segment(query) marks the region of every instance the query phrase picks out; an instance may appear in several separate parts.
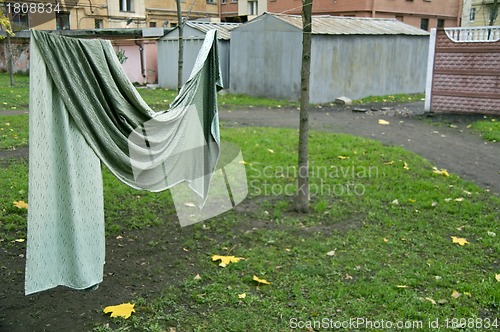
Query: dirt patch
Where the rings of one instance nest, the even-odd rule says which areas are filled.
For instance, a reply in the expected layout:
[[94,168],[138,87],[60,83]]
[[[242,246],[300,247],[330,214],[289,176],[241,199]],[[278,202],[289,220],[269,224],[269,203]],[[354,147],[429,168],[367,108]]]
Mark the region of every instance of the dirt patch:
[[[154,297],[165,287],[174,285],[185,278],[187,273],[194,267],[189,263],[195,259],[193,255],[182,249],[182,243],[192,235],[192,228],[181,228],[176,220],[167,220],[164,226],[123,233],[122,238],[107,238],[106,249],[106,263],[104,269],[104,280],[96,291],[78,291],[60,287],[28,296],[24,295],[25,246],[21,244],[8,244],[0,249],[0,278],[2,286],[0,290],[0,331],[90,331],[96,323],[108,323],[110,318],[101,312],[105,306],[127,302],[138,296],[145,298]],[[179,264],[184,265],[180,269]]]

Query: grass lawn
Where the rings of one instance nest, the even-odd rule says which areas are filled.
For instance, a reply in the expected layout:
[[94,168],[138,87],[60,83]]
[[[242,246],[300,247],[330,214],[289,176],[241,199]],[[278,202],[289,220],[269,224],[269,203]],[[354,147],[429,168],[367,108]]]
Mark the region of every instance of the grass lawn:
[[24,110],[28,109],[29,99],[29,76],[21,74],[14,74],[14,82],[15,84],[12,88],[10,85],[10,79],[8,73],[0,73],[0,110]]
[[500,142],[500,119],[492,118],[493,119],[477,121],[472,124],[472,128],[480,133],[482,137],[486,140],[494,142]]
[[[222,139],[240,145],[246,162],[249,190],[248,209],[235,210],[193,226],[193,237],[184,239],[179,249],[186,248],[193,266],[187,267],[183,260],[176,265],[176,274],[185,276],[179,283],[148,299],[132,298],[137,310],[128,320],[116,319],[105,325],[96,326],[94,331],[182,331],[288,331],[295,327],[305,331],[308,324],[336,324],[358,318],[373,321],[405,321],[415,327],[422,322],[424,328],[437,319],[443,327],[446,319],[470,318],[469,324],[497,319],[500,308],[500,284],[495,277],[499,273],[500,199],[452,174],[448,177],[433,172],[431,163],[399,147],[387,147],[375,141],[351,136],[311,132],[310,149],[311,214],[299,215],[291,211],[295,175],[297,130],[287,129],[255,128],[223,128]],[[157,214],[174,213],[170,193],[148,194],[128,188],[104,171],[107,235],[115,236],[125,230],[157,227],[162,222]],[[10,241],[25,237],[26,210],[16,208],[12,202],[27,199],[27,162],[19,160],[4,163],[1,176],[0,238],[4,245],[12,245]],[[246,259],[223,268],[210,259],[213,254],[238,256]],[[452,236],[467,239],[468,243],[462,246],[452,242]],[[253,282],[253,276],[270,281],[269,285]],[[151,246],[162,249],[161,238]],[[358,330],[366,330],[365,325],[359,325]]]
[[[373,323],[402,321],[426,329],[430,321],[439,320],[440,325],[466,322],[465,331],[474,331],[479,324],[500,324],[500,240],[500,199],[452,174],[448,176],[434,173],[429,162],[399,147],[388,147],[375,141],[347,135],[310,132],[311,214],[301,215],[292,212],[292,200],[296,179],[297,131],[289,129],[254,128],[227,128],[222,124],[222,139],[240,145],[246,162],[249,196],[242,206],[205,222],[191,226],[193,237],[183,237],[179,250],[186,250],[191,267],[183,260],[176,263],[176,274],[184,277],[151,298],[130,298],[137,310],[128,320],[114,319],[109,324],[96,326],[93,331],[194,331],[289,331],[295,327],[305,331],[309,325],[332,327],[355,318],[369,320]],[[166,216],[175,213],[169,191],[157,194],[132,190],[104,170],[106,233],[109,239],[130,230],[162,227]],[[26,237],[26,209],[18,209],[12,202],[28,199],[28,165],[26,159],[0,160],[0,247],[13,246],[12,241]],[[0,117],[0,149],[12,149],[27,145],[27,115]],[[0,73],[0,110],[27,109],[27,76],[16,76],[16,87],[8,88],[8,76]],[[221,95],[218,103],[223,107],[261,107],[296,106],[292,103],[243,96]],[[139,89],[146,101],[156,110],[165,109],[175,96],[174,91]],[[483,133],[485,139],[498,140],[500,129],[496,121],[486,120],[474,123],[473,128]],[[210,259],[213,254],[238,256],[246,259],[223,268]],[[155,250],[162,250],[161,238],[148,244]],[[452,237],[468,240],[464,246],[452,242]],[[270,281],[269,285],[255,282],[253,276]],[[367,330],[366,325],[358,325],[357,330]],[[96,315],[103,315],[100,308],[96,308]]]

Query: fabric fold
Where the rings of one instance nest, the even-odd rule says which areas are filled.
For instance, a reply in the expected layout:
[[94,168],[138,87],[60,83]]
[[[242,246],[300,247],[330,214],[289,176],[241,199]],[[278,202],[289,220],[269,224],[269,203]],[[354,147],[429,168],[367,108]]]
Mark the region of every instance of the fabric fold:
[[148,107],[124,73],[110,41],[70,38],[32,30],[30,49],[30,115],[29,200],[25,288],[25,293],[29,294],[62,285],[78,289],[85,289],[102,281],[105,251],[103,194],[100,162],[106,165],[115,176],[130,187],[152,191],[162,191],[182,182],[187,182],[192,191],[198,195],[202,207],[207,197],[209,184],[218,160],[220,145],[216,93],[222,86],[218,57],[216,31],[208,33],[190,77],[172,104],[170,110],[156,113]]

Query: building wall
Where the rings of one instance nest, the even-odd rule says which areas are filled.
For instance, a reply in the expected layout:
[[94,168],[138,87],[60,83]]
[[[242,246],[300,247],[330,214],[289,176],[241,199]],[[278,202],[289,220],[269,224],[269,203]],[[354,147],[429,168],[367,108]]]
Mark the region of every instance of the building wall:
[[[178,29],[171,32],[163,38],[158,41],[158,83],[162,88],[173,89],[177,89],[178,69]],[[205,34],[196,29],[186,26],[184,33],[183,68],[182,79],[184,84],[189,77],[197,57],[205,38]],[[229,74],[230,52],[230,42],[226,40],[218,40],[219,61],[224,88],[229,88],[230,80]]]
[[431,90],[426,93],[426,106],[430,99],[430,110],[434,112],[478,114],[487,114],[500,115],[500,95],[499,91],[500,79],[500,73],[498,69],[500,64],[500,40],[487,42],[475,41],[468,42],[452,40],[444,30],[436,30],[435,46],[434,63],[429,64],[432,68]]
[[[345,96],[356,99],[373,95],[383,95],[399,93],[416,93],[425,91],[425,85],[429,36],[364,36],[352,35],[346,36],[312,35],[310,103],[323,103],[330,102],[341,96]],[[231,81],[230,92],[281,99],[298,100],[300,96],[300,72],[302,31],[266,14],[231,31],[231,58],[230,71]]]
[[[462,13],[462,0],[416,0],[412,1],[402,0],[315,0],[313,3],[313,14],[323,14],[347,16],[364,17],[396,18],[406,23],[421,28],[421,18],[429,19],[428,31],[432,28],[436,28],[438,24],[438,19],[443,21],[445,27],[451,27],[458,26]],[[301,14],[301,0],[268,0],[268,12],[274,13]]]
[[[92,29],[96,28],[96,20],[102,21],[99,28],[143,28],[152,26],[161,27],[168,21],[167,26],[177,26],[176,0],[133,0],[133,6],[131,11],[120,11],[120,0],[60,0],[60,10],[69,13],[69,29]],[[181,9],[183,17],[189,17],[189,19],[204,18],[219,18],[219,7],[218,0],[207,0],[193,1],[181,0]],[[30,14],[29,21],[29,28],[44,30],[56,30],[56,14],[36,14]],[[54,0],[38,0],[41,2],[54,3]]]
[[[162,27],[166,20],[169,22],[168,26],[176,26],[178,22],[176,8],[176,0],[144,0],[145,2],[147,26],[152,22],[156,23],[156,27]],[[183,17],[187,17],[191,20],[199,18],[218,18],[219,8],[218,0],[200,0],[196,1],[188,0],[181,0],[181,11]]]
[[221,1],[221,20],[226,21],[230,21],[239,22],[238,9],[238,1],[236,0],[218,0]]
[[[70,29],[91,29],[95,28],[95,19],[99,19],[103,20],[103,27],[107,27],[108,21],[107,16],[109,12],[107,6],[107,0],[91,0],[92,7],[88,0],[61,0],[58,9],[61,13],[69,13],[69,21]],[[31,28],[39,30],[56,30],[56,20],[57,14],[56,12],[48,13],[40,13],[28,14],[29,18],[29,26],[26,28]],[[54,5],[56,3],[51,0],[40,0],[36,3],[49,3]],[[138,1],[145,1],[143,0],[135,0]]]
[[429,38],[425,36],[339,36],[313,35],[311,66],[311,93],[310,98],[312,103],[324,103],[329,102],[340,96],[346,96],[353,99],[357,99],[368,96],[386,95],[400,93],[419,93],[425,90],[427,59]]
[[231,31],[230,92],[280,99],[286,99],[297,100],[300,95],[300,70],[302,43],[302,35],[300,30],[285,23],[280,20],[264,16],[256,19]]
[[[493,0],[465,0],[471,2],[469,11],[467,14],[464,10],[464,16],[468,14],[469,17],[468,24],[464,24],[461,26],[486,26],[490,25],[490,12],[493,7]],[[497,16],[496,20],[494,21],[493,25],[500,25],[500,18]],[[470,20],[471,16],[470,10],[473,10],[475,13],[473,21]]]
[[[29,69],[29,40],[24,38],[11,38],[11,47],[13,58],[13,71],[16,73],[28,73]],[[8,63],[8,48],[6,39],[0,41],[0,72],[7,72],[9,68]]]

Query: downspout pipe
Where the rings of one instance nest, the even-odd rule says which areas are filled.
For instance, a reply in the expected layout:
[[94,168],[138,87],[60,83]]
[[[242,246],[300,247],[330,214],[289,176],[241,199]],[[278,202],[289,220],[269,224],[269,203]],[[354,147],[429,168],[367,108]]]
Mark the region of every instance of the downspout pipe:
[[135,44],[138,46],[140,54],[141,73],[144,80],[147,84],[145,65],[144,62],[144,48],[142,44],[141,44],[136,40],[135,39]]

